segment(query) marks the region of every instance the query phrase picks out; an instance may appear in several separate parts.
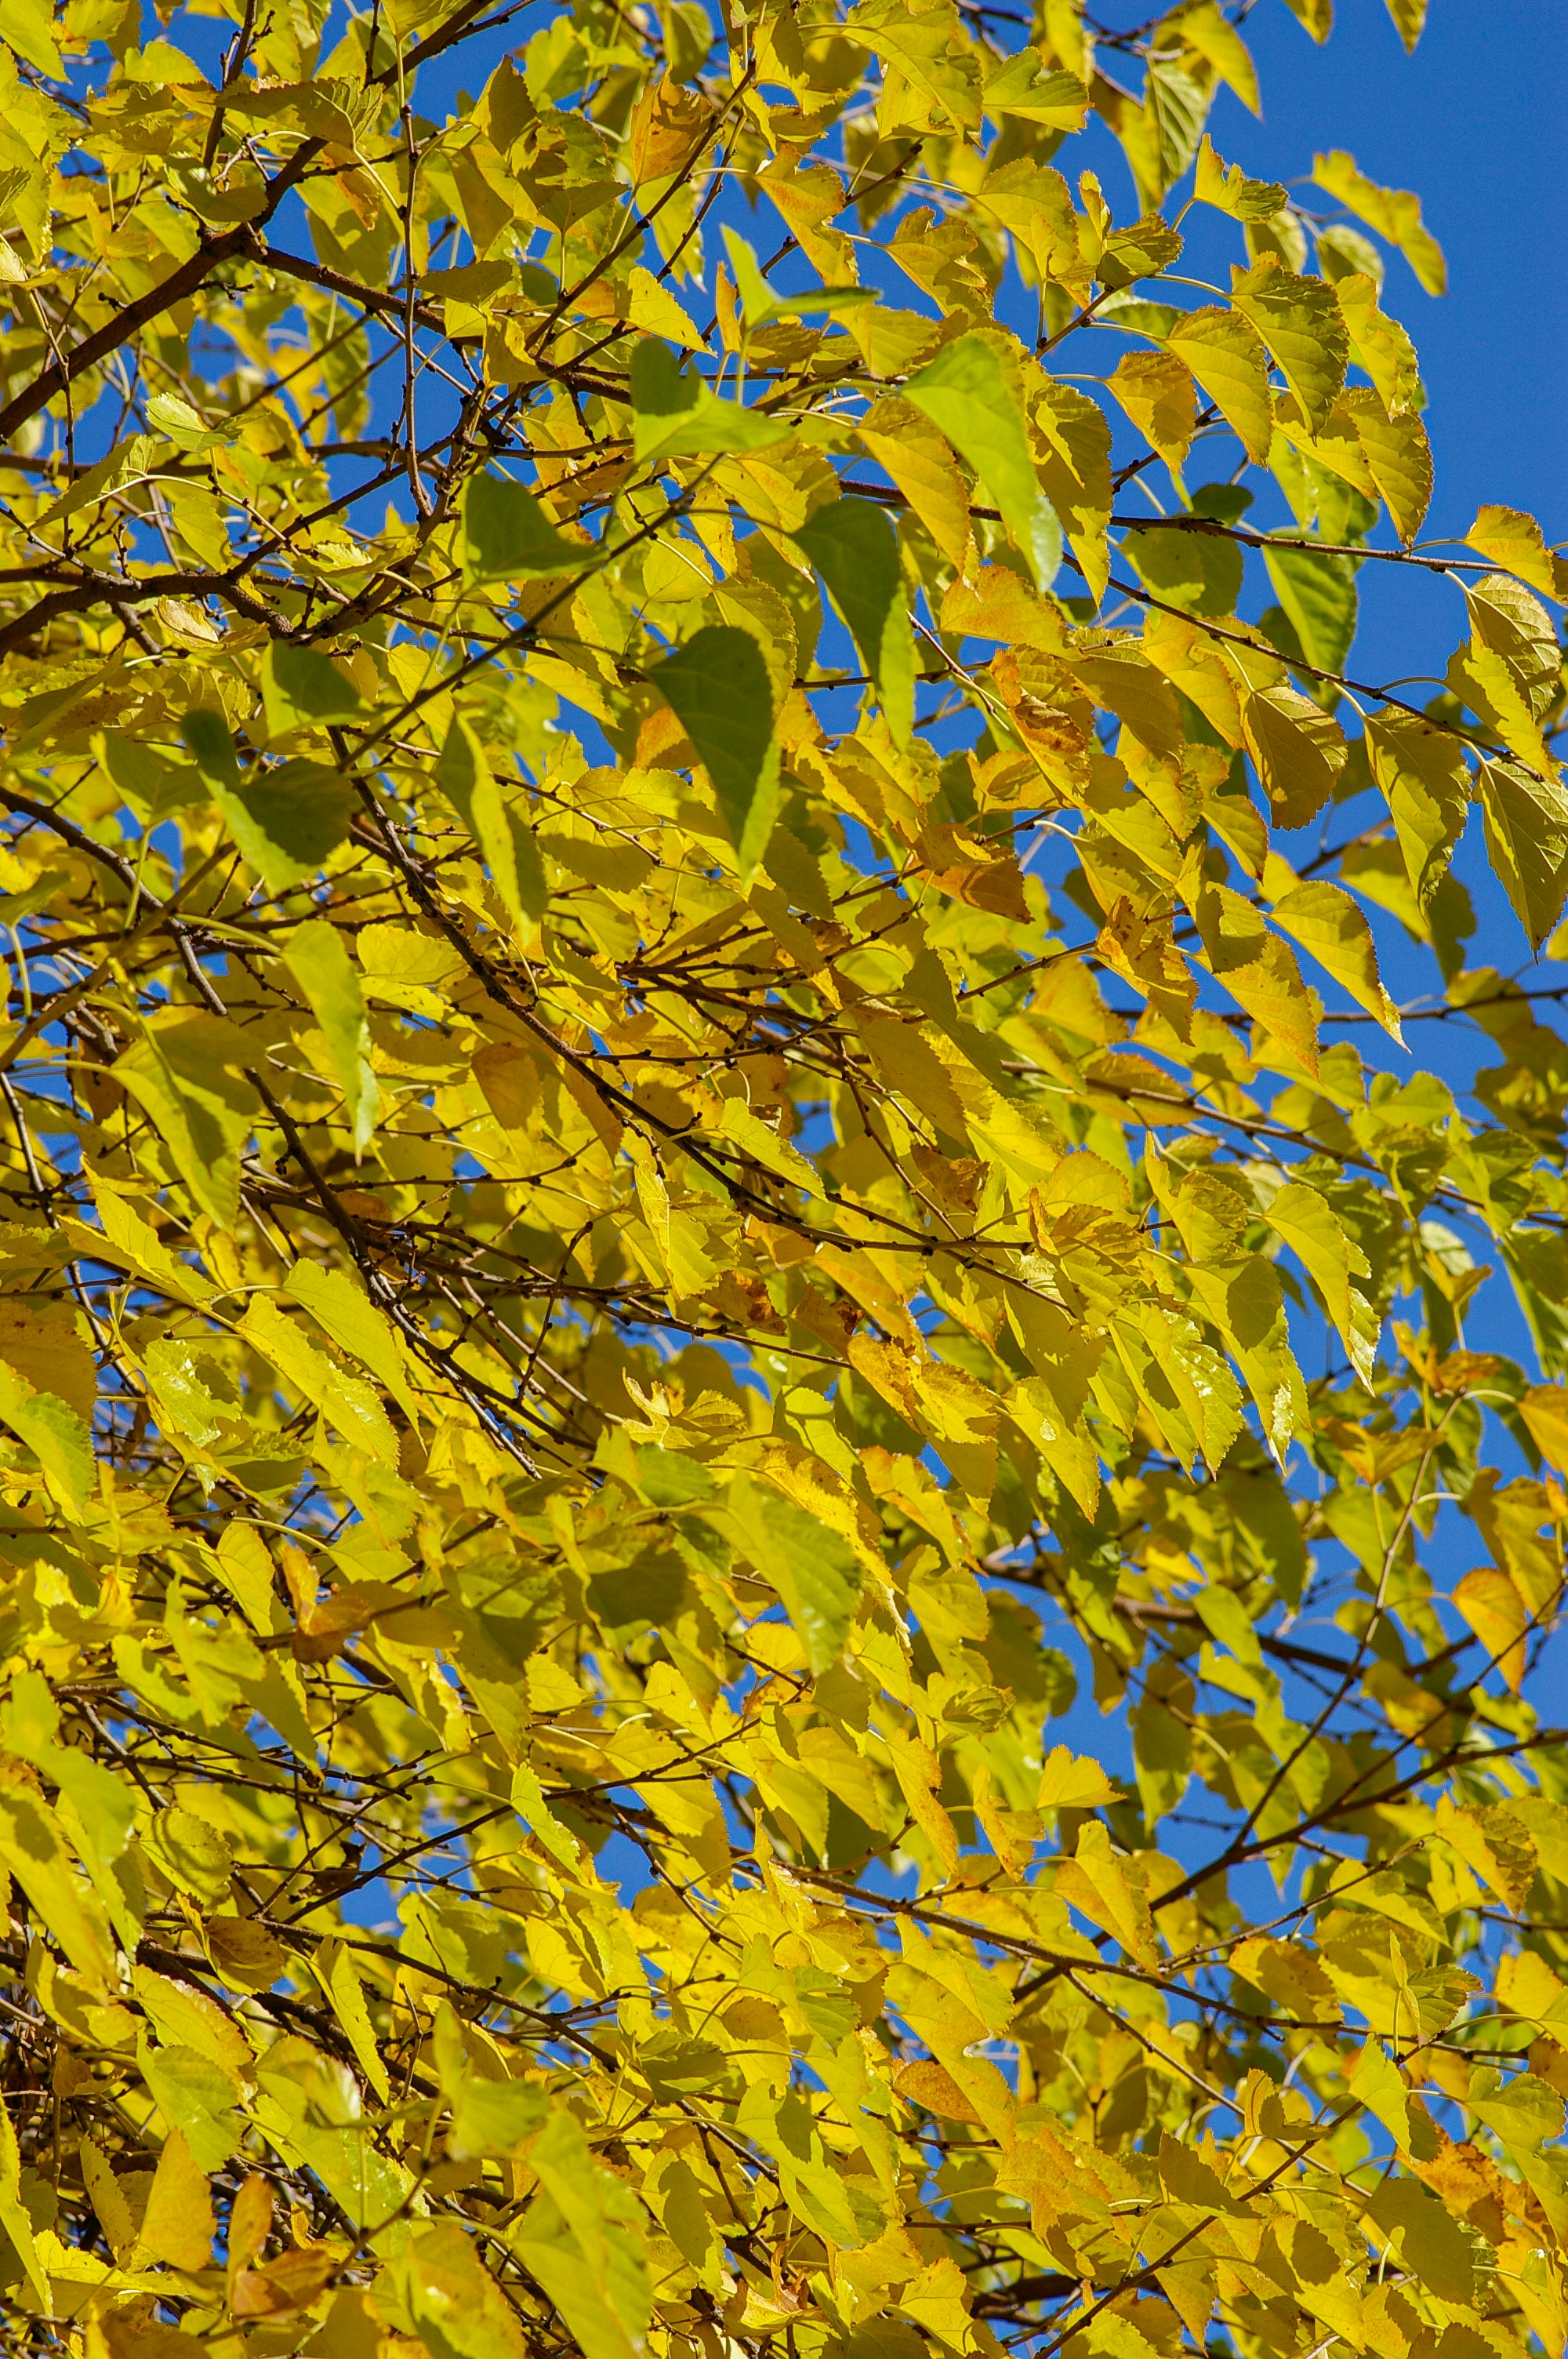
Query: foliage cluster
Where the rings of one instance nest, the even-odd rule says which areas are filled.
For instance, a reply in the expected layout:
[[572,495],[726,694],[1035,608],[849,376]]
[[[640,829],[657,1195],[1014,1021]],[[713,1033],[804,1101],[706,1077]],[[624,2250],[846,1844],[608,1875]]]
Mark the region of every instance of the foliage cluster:
[[[1225,164],[1206,127],[1220,91],[1257,107],[1245,0],[1187,0],[1119,32],[1077,0],[731,0],[524,9],[480,0],[222,0],[154,22],[131,0],[9,0],[0,25],[0,903],[10,987],[0,1053],[0,2280],[7,2349],[106,2359],[924,2359],[1560,2354],[1568,2217],[1568,1760],[1538,1711],[1568,1526],[1568,1063],[1549,969],[1481,963],[1465,876],[1490,868],[1539,953],[1568,887],[1556,559],[1528,516],[1484,507],[1465,543],[1419,544],[1433,479],[1414,347],[1383,298],[1386,267],[1444,283],[1419,204],[1329,150],[1295,193]],[[1350,670],[1359,585],[1391,568],[1459,633],[1437,695]],[[1400,1034],[1481,1044],[1472,1079],[1422,1071]],[[1515,1302],[1530,1364],[1481,1347]],[[1288,0],[1323,39],[1330,0]]]

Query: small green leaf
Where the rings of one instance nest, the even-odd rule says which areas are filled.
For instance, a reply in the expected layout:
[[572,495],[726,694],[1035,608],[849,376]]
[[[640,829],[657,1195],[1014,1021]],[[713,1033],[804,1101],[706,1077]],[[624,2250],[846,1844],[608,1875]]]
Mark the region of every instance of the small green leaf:
[[1163,601],[1195,615],[1225,616],[1235,613],[1244,576],[1245,562],[1242,546],[1220,534],[1160,525],[1158,521],[1125,531],[1120,546],[1145,587]]
[[359,691],[322,650],[274,639],[267,650],[262,669],[267,730],[272,737],[300,728],[320,728],[331,723],[362,720],[366,710]]
[[876,289],[855,287],[819,288],[798,293],[778,293],[768,285],[753,248],[727,225],[722,232],[749,332],[783,320],[836,313],[879,300]]
[[982,335],[959,336],[903,386],[904,396],[934,423],[975,472],[1041,589],[1048,588],[1061,562],[1061,535],[1055,515],[1038,481],[1022,411],[1010,388],[999,353]]
[[1357,615],[1357,560],[1336,554],[1320,554],[1293,547],[1270,547],[1263,549],[1264,561],[1281,604],[1293,629],[1306,661],[1323,670],[1340,671],[1355,637]]
[[558,575],[583,570],[594,562],[598,552],[590,546],[569,541],[559,533],[533,493],[523,484],[486,471],[470,480],[463,502],[464,571],[469,583]]
[[808,1194],[820,1198],[825,1195],[822,1179],[815,1165],[735,1097],[724,1100],[719,1125],[720,1134],[768,1169],[803,1188]]
[[238,754],[226,721],[222,713],[209,707],[193,707],[185,713],[179,723],[180,736],[209,782],[220,781],[228,786],[238,786],[240,776]]
[[985,113],[996,122],[1011,115],[1063,133],[1081,129],[1090,96],[1084,82],[1071,72],[1044,68],[1038,49],[1032,46],[989,67],[982,97]]
[[93,1459],[90,1436],[82,1419],[61,1399],[50,1393],[36,1391],[21,1375],[0,1360],[0,1419],[34,1452],[40,1465],[58,1482],[76,1505],[81,1505],[93,1486]]
[[773,688],[762,655],[752,635],[733,625],[706,625],[655,669],[649,677],[680,721],[711,781],[720,816],[745,871],[755,865],[772,831],[777,799],[778,755]]
[[457,2158],[511,2157],[543,2126],[548,2105],[546,2092],[536,2083],[512,2079],[492,2080],[469,2073],[463,2078],[452,2104],[451,2122],[446,2139],[447,2151]]
[[341,773],[308,760],[289,760],[276,768],[253,774],[237,794],[217,796],[242,851],[274,892],[315,874],[347,836],[353,802],[352,788]]
[[850,1628],[861,1584],[861,1568],[845,1538],[767,1486],[742,1477],[730,1486],[730,1506],[753,1561],[778,1592],[814,1675],[820,1674],[838,1659]]
[[868,501],[849,496],[817,509],[795,536],[822,578],[834,605],[850,632],[866,669],[873,680],[892,735],[900,746],[908,741],[914,716],[914,641],[896,533],[884,512]]
[[154,395],[146,407],[148,424],[188,453],[196,454],[225,445],[232,439],[228,429],[208,428],[197,411],[187,402],[170,394]]
[[242,777],[237,750],[222,715],[206,708],[194,708],[182,716],[180,731],[244,858],[261,875],[270,890],[277,891],[315,873],[346,836],[354,791],[342,773],[301,758]]
[[640,463],[672,456],[748,451],[762,449],[787,439],[794,430],[792,424],[718,397],[695,369],[686,369],[669,346],[654,339],[639,344],[633,355],[630,373],[635,455]]
[[245,2124],[233,2109],[238,2091],[227,2073],[190,2047],[178,2044],[143,2051],[142,2068],[148,2086],[168,2123],[183,2133],[198,2169],[208,2174],[220,2169],[244,2136]]

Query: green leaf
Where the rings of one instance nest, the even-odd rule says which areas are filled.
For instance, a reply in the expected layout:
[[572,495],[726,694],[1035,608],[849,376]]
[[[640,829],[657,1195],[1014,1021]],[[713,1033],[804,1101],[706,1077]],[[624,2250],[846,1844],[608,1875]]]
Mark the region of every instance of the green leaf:
[[673,456],[750,451],[764,449],[789,438],[794,425],[718,397],[694,368],[687,369],[668,345],[652,339],[640,343],[633,353],[630,375],[635,456],[641,464]]
[[1125,531],[1119,547],[1145,587],[1162,600],[1191,614],[1219,617],[1234,614],[1242,585],[1245,561],[1242,546],[1224,536],[1155,523]]
[[380,1093],[369,1062],[370,1039],[359,975],[339,930],[324,920],[311,920],[295,929],[282,951],[286,964],[306,997],[325,1038],[334,1070],[342,1087],[357,1158],[364,1154],[380,1115]]
[[548,2096],[539,2085],[511,2079],[497,2081],[466,2073],[453,2101],[450,2125],[447,2137],[447,2151],[460,2158],[482,2157],[505,2158],[516,2156],[523,2146],[541,2129],[548,2105]]
[[1408,2087],[1396,2063],[1389,2056],[1380,2038],[1368,2035],[1348,2077],[1349,2094],[1368,2109],[1401,2148],[1408,2149],[1412,2142]]
[[386,1386],[416,1425],[420,1414],[420,1400],[411,1383],[406,1348],[383,1311],[368,1299],[362,1287],[341,1267],[326,1268],[304,1259],[296,1262],[288,1274],[287,1292],[308,1310],[329,1336]]
[[[454,2220],[414,2221],[406,2243],[395,2254],[390,2271],[407,2319],[431,2359],[526,2359],[531,2345],[500,2284],[483,2265],[474,2242]],[[586,2359],[610,2359],[610,2354],[586,2352]],[[613,2359],[628,2359],[629,2347]]]
[[1016,54],[988,64],[983,98],[985,113],[997,123],[1011,116],[1063,133],[1081,129],[1088,103],[1088,91],[1076,74],[1043,67],[1038,49],[1026,48]]
[[319,1944],[311,1962],[313,1970],[368,2083],[384,2104],[391,2100],[391,2083],[379,2049],[352,1951],[343,1943],[331,1939]]
[[333,723],[363,720],[365,709],[359,691],[323,651],[276,638],[269,646],[262,667],[267,730],[273,737],[298,728],[319,728]]
[[527,1764],[517,1764],[513,1772],[511,1792],[513,1806],[524,1824],[568,1872],[575,1870],[580,1856],[580,1844],[550,1810],[544,1798],[537,1775]]
[[180,735],[209,782],[220,781],[228,786],[237,787],[240,777],[239,756],[224,714],[209,707],[193,707],[183,715],[179,724]]
[[720,1136],[741,1147],[752,1158],[819,1199],[825,1195],[822,1179],[816,1166],[784,1137],[773,1130],[737,1098],[725,1099],[719,1125]]
[[1022,411],[1009,385],[999,352],[983,336],[972,334],[958,337],[904,385],[903,395],[933,422],[974,471],[1040,589],[1049,588],[1061,561],[1060,525],[1039,483]]
[[652,2307],[653,2291],[643,2254],[635,2237],[640,2213],[630,2190],[590,2156],[580,2128],[565,2107],[559,2107],[526,2156],[544,2192],[525,2214],[514,2243],[520,2260],[546,2288],[586,2359],[636,2359]]
[[572,542],[560,534],[532,491],[523,484],[488,471],[470,478],[464,495],[462,516],[465,579],[469,583],[555,576],[584,571],[599,561],[600,552],[589,544]]
[[268,769],[255,768],[242,776],[236,746],[222,715],[200,707],[184,714],[179,729],[243,857],[275,893],[316,873],[346,837],[355,794],[350,782],[341,772],[305,759],[292,759]]
[[1471,2076],[1465,2102],[1466,2108],[1498,2136],[1512,2157],[1522,2164],[1541,2155],[1544,2147],[1563,2135],[1565,2104],[1560,2093],[1532,2072],[1517,2073],[1506,2082],[1496,2069],[1483,2066]]
[[769,287],[753,248],[726,224],[722,234],[741,299],[748,333],[783,320],[835,314],[880,300],[875,289],[854,287],[820,288],[799,293],[780,294]]
[[39,1462],[77,1506],[84,1503],[94,1484],[94,1463],[90,1434],[81,1416],[55,1394],[38,1391],[5,1362],[0,1359],[0,1419],[34,1452]]
[[867,500],[841,498],[816,510],[794,536],[820,574],[837,611],[850,632],[864,666],[872,679],[895,744],[907,744],[913,723],[914,650],[897,535],[885,513]]
[[1306,661],[1324,670],[1340,672],[1355,638],[1357,619],[1357,560],[1335,553],[1319,554],[1295,547],[1268,547],[1263,549],[1264,561],[1281,604],[1292,625]]
[[712,784],[718,810],[745,873],[755,867],[772,831],[777,803],[778,756],[773,684],[762,655],[751,633],[733,625],[706,625],[649,673],[653,684],[676,714]]
[[142,1038],[115,1060],[114,1075],[151,1117],[195,1203],[224,1230],[232,1230],[239,1214],[239,1155],[261,1108],[254,1089],[232,1070],[248,1055],[243,1034],[222,1020],[179,1009],[168,1019],[150,1022]]
[[232,2081],[219,2066],[189,2047],[175,2044],[146,2052],[142,2067],[146,2082],[169,2125],[183,2134],[196,2166],[205,2175],[218,2170],[234,2151],[245,2133],[244,2118],[233,2110],[239,2093]]
[[768,1487],[742,1477],[731,1484],[728,1503],[752,1560],[778,1592],[814,1674],[827,1670],[841,1655],[853,1618],[863,1576],[859,1560],[844,1538]]

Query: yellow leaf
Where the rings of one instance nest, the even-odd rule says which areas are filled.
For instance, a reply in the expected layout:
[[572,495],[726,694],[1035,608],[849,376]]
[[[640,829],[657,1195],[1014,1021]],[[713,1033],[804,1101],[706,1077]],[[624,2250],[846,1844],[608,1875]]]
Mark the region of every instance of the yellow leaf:
[[1363,271],[1350,272],[1336,282],[1336,292],[1349,340],[1352,359],[1365,370],[1390,419],[1415,410],[1420,398],[1419,369],[1413,345],[1404,327],[1380,312],[1377,283]]
[[1120,1789],[1111,1782],[1099,1763],[1073,1755],[1065,1745],[1054,1747],[1043,1765],[1035,1808],[1099,1809],[1121,1799]]
[[344,1943],[330,1939],[320,1943],[311,1961],[312,1969],[368,2082],[384,2104],[391,2100],[391,2082],[378,2048],[362,1986],[351,1950]]
[[1433,462],[1424,425],[1414,409],[1389,416],[1379,393],[1364,388],[1349,388],[1343,397],[1336,412],[1352,422],[1370,475],[1402,542],[1408,545],[1420,530],[1432,499]]
[[1250,323],[1238,311],[1210,306],[1184,315],[1165,334],[1165,347],[1184,364],[1238,435],[1249,458],[1259,462],[1267,458],[1272,429],[1272,408],[1265,348]]
[[1453,1602],[1479,1639],[1486,1655],[1498,1666],[1509,1688],[1518,1693],[1526,1666],[1526,1642],[1533,1619],[1528,1603],[1508,1574],[1493,1566],[1467,1571],[1453,1591]]
[[857,431],[869,457],[882,467],[944,554],[958,568],[965,567],[970,538],[968,490],[947,443],[913,406],[892,397],[877,402]]
[[1350,2093],[1358,2103],[1368,2107],[1404,2150],[1409,2148],[1411,2141],[1409,2093],[1403,2076],[1376,2035],[1369,2035],[1347,2077]]
[[1426,292],[1439,296],[1446,290],[1446,270],[1442,250],[1423,225],[1420,200],[1413,192],[1382,188],[1362,174],[1348,152],[1336,151],[1314,156],[1314,175],[1316,183],[1402,251]]
[[1479,554],[1553,599],[1561,595],[1551,553],[1547,550],[1541,528],[1533,517],[1519,510],[1492,504],[1482,505],[1465,539]]
[[1373,777],[1387,800],[1409,880],[1419,907],[1424,908],[1444,875],[1467,816],[1472,783],[1460,738],[1411,714],[1386,712],[1368,716],[1365,743]]
[[919,2060],[901,2065],[894,2073],[894,2085],[900,2095],[914,2104],[947,2120],[978,2124],[982,2118],[948,2071],[933,2060]]
[[689,351],[704,350],[702,334],[665,284],[639,264],[633,267],[628,281],[627,315],[636,327]]
[[47,2314],[52,2308],[48,2283],[39,2262],[30,2218],[20,2196],[20,2156],[9,2106],[0,2104],[0,2228],[8,2236],[39,2310]]
[[1559,1385],[1535,1386],[1525,1392],[1518,1403],[1518,1410],[1539,1451],[1559,1471],[1568,1471],[1568,1387]]
[[1054,1887],[1058,1895],[1111,1935],[1128,1954],[1141,1963],[1153,1963],[1157,1955],[1148,1900],[1141,1884],[1132,1881],[1127,1862],[1112,1854],[1108,1833],[1102,1821],[1094,1819],[1079,1829],[1076,1855],[1057,1861]]
[[1316,881],[1296,886],[1272,906],[1273,920],[1299,941],[1360,1006],[1369,1011],[1397,1042],[1403,1046],[1398,1012],[1382,987],[1370,926],[1362,911],[1341,887]]
[[1122,356],[1107,384],[1131,422],[1170,468],[1181,467],[1195,430],[1196,403],[1193,374],[1173,350],[1129,352]]
[[1449,1793],[1440,1795],[1435,1814],[1435,1832],[1497,1895],[1508,1910],[1522,1909],[1537,1871],[1537,1852],[1526,1826],[1504,1805],[1455,1806]]
[[1268,1221],[1312,1277],[1341,1336],[1354,1368],[1365,1382],[1370,1380],[1378,1330],[1368,1304],[1351,1284],[1352,1275],[1367,1275],[1368,1264],[1359,1247],[1347,1235],[1329,1201],[1302,1182],[1290,1182],[1271,1198],[1265,1212]]
[[1247,746],[1254,760],[1277,823],[1287,830],[1303,826],[1327,803],[1346,757],[1343,735],[1336,724],[1295,689],[1282,685],[1255,691],[1242,705],[1242,722]]
[[1324,426],[1344,384],[1348,356],[1348,335],[1333,288],[1322,278],[1303,277],[1288,269],[1276,255],[1265,253],[1247,272],[1233,272],[1232,304],[1261,335],[1299,403],[1309,428],[1314,434]]
[[212,2060],[237,2086],[254,2074],[255,2057],[244,2035],[219,2002],[191,1983],[162,1974],[139,1964],[133,1969],[132,1985],[139,2004],[157,2027],[161,2039],[172,2045],[184,2046]]
[[172,2129],[162,2148],[139,2232],[139,2243],[149,2257],[188,2273],[206,2268],[211,2256],[215,2223],[207,2177],[197,2168],[182,2132]]

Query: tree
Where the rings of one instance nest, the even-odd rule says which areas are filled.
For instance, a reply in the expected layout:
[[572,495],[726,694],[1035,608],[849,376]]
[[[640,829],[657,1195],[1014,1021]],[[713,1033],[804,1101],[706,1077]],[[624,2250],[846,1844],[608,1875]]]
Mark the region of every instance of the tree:
[[[157,25],[130,0],[12,0],[1,27],[4,927],[0,1869],[8,1876],[0,2203],[7,2349],[101,2359],[961,2359],[1561,2352],[1568,2192],[1568,1761],[1540,1713],[1568,1516],[1568,1053],[1531,968],[1568,886],[1556,559],[1528,516],[1484,507],[1465,543],[1419,544],[1432,472],[1413,345],[1381,300],[1386,245],[1435,293],[1444,266],[1415,201],[1326,152],[1303,193],[1227,167],[1205,129],[1220,86],[1256,104],[1241,5],[1191,0],[1127,33],[1059,0],[1023,18],[948,0],[642,6],[211,5]],[[1463,634],[1442,694],[1365,681],[1352,655],[1359,574],[1435,572]],[[1424,1027],[1498,1048],[1463,1090],[1407,1053],[1378,952]],[[1523,932],[1480,965],[1459,844],[1505,888]],[[1112,206],[1091,168],[1110,135],[1137,194]],[[1530,1364],[1490,1350],[1515,1303]]]

